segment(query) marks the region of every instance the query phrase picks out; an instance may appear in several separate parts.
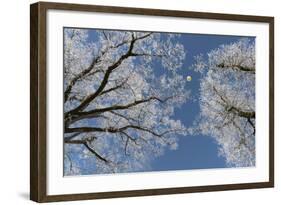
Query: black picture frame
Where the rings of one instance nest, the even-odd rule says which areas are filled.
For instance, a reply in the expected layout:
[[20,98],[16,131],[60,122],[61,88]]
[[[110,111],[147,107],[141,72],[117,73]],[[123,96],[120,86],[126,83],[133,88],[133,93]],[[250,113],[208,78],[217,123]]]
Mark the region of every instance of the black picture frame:
[[[274,187],[274,17],[225,14],[198,12],[194,12],[152,9],[134,8],[116,7],[89,5],[57,3],[41,2],[30,5],[30,163],[30,199],[37,202],[48,202],[59,201],[78,200],[140,196],[187,193],[245,189]],[[66,195],[47,195],[47,158],[46,160],[47,132],[46,120],[47,112],[47,82],[46,78],[47,74],[46,59],[46,41],[47,37],[46,14],[49,9],[55,10],[76,11],[114,13],[144,15],[150,15],[162,17],[176,17],[187,18],[210,19],[249,22],[260,22],[269,24],[269,111],[269,176],[269,180],[265,182],[202,186],[188,187],[168,188],[139,190],[121,191],[94,193],[78,193]]]

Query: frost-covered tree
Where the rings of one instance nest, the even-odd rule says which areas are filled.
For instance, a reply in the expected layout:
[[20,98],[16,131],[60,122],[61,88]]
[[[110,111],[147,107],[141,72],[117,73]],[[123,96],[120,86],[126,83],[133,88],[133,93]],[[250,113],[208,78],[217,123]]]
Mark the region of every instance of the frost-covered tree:
[[220,154],[225,157],[226,161],[229,166],[255,166],[255,46],[254,41],[244,38],[237,42],[230,44],[221,46],[217,49],[213,50],[206,56],[200,55],[195,57],[196,62],[193,67],[196,71],[201,72],[202,76],[200,87],[200,118],[195,124],[194,129],[205,135],[212,136],[216,140],[220,147]]
[[135,171],[145,169],[152,159],[162,154],[166,146],[172,149],[177,149],[177,137],[185,133],[185,128],[179,120],[172,119],[174,108],[180,106],[187,100],[188,94],[184,88],[183,79],[176,71],[181,67],[185,56],[184,47],[177,41],[178,35],[146,32],[137,32],[75,29],[65,28],[64,33],[64,147],[65,151],[64,170],[65,175]]

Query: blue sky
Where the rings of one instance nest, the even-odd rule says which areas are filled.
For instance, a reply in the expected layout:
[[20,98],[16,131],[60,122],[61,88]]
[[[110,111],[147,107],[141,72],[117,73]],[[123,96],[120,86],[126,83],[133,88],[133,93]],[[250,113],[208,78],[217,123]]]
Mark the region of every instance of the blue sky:
[[[153,161],[150,166],[150,171],[184,170],[195,169],[220,168],[227,167],[223,157],[218,156],[218,146],[215,141],[211,136],[204,136],[202,135],[190,136],[179,137],[179,145],[177,150],[171,150],[167,149],[164,154]],[[189,68],[194,62],[194,56],[201,54],[205,55],[210,51],[219,47],[220,45],[232,43],[243,37],[239,36],[208,35],[203,34],[182,34],[179,38],[180,43],[184,45],[186,53],[186,57],[183,66],[178,72],[184,76],[192,76],[192,82],[185,82],[186,89],[190,90],[193,100],[189,100],[181,107],[176,109],[174,118],[182,121],[183,124],[187,127],[192,126],[193,122],[199,113],[199,105],[198,103],[200,80],[201,75]],[[90,32],[89,41],[93,41],[97,40],[97,35],[94,29]],[[163,70],[161,72],[161,66],[159,63],[155,63],[155,73],[160,74]],[[250,38],[254,40],[254,36]]]

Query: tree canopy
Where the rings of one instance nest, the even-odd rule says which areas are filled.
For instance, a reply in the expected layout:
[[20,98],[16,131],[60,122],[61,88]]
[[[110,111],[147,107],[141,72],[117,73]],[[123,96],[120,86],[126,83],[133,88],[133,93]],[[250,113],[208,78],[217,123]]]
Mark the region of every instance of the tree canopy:
[[253,41],[243,38],[237,42],[226,45],[222,45],[217,49],[210,51],[207,56],[201,55],[195,57],[196,62],[192,68],[202,74],[200,86],[200,117],[194,124],[194,131],[205,135],[212,136],[220,146],[220,154],[225,157],[228,166],[255,166],[255,74],[255,45]]
[[[162,154],[165,147],[177,149],[177,136],[186,134],[186,127],[178,120],[173,119],[174,109],[182,105],[188,99],[188,91],[184,90],[183,77],[178,74],[178,69],[182,66],[182,62],[185,57],[184,47],[177,40],[179,35],[175,34],[160,35],[160,33],[98,30],[89,35],[89,30],[65,28],[64,33],[64,134],[65,152],[64,175],[78,174],[90,164],[95,167],[88,173],[109,173],[141,170],[148,166],[151,159]],[[82,165],[77,163],[81,158],[88,159],[88,164]],[[155,72],[155,63],[161,65],[158,72]]]

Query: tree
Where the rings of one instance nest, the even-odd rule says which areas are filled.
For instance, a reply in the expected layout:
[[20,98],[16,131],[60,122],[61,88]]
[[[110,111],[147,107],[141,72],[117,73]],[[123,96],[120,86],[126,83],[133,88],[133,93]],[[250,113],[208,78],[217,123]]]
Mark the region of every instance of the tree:
[[197,132],[214,137],[220,147],[220,154],[225,157],[226,161],[229,166],[255,166],[255,46],[254,42],[248,39],[242,39],[237,42],[227,45],[223,45],[207,54],[207,60],[202,54],[195,58],[196,62],[193,67],[197,71],[201,73],[202,77],[200,85],[200,117],[196,122],[194,128]]
[[[183,78],[176,72],[182,65],[185,54],[183,46],[177,42],[177,34],[164,34],[148,32],[141,32],[93,30],[65,28],[64,33],[64,146],[65,151],[64,174],[69,175],[85,173],[108,173],[143,170],[153,158],[163,154],[164,148],[168,146],[172,149],[177,149],[177,137],[186,133],[186,129],[180,121],[172,118],[175,108],[180,106],[187,100],[188,92],[184,89]],[[87,163],[82,164],[78,161],[82,158],[87,159]]]

